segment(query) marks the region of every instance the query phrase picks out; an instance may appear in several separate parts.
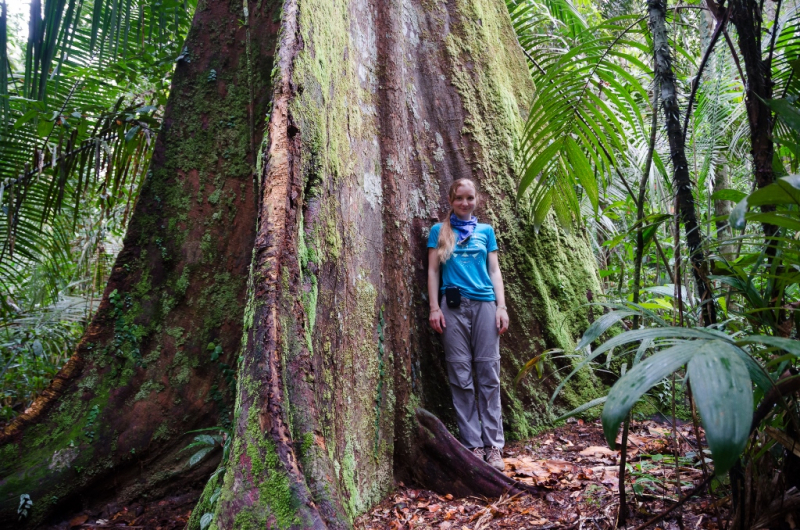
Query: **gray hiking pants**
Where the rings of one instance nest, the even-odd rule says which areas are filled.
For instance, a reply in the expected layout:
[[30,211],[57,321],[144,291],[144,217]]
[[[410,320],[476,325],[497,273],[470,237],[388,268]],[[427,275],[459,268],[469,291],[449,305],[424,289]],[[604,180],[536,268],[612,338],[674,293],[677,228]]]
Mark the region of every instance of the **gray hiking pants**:
[[[496,303],[476,301],[462,298],[460,307],[453,309],[445,304],[441,305],[446,325],[443,336],[449,381],[459,429],[463,444],[468,448],[495,446],[501,448],[505,445],[501,418],[499,334],[496,325]],[[475,384],[477,384],[477,404]]]

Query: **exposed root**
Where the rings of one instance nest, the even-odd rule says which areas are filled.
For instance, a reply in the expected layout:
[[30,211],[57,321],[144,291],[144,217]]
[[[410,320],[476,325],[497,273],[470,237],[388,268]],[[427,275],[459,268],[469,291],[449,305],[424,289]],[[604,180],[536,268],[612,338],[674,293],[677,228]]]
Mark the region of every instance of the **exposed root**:
[[451,494],[458,497],[474,496],[497,497],[522,493],[541,494],[539,488],[514,480],[482,461],[466,448],[452,435],[438,418],[426,410],[420,408],[416,410],[417,427],[416,440],[411,467],[414,479],[422,486],[442,494]]

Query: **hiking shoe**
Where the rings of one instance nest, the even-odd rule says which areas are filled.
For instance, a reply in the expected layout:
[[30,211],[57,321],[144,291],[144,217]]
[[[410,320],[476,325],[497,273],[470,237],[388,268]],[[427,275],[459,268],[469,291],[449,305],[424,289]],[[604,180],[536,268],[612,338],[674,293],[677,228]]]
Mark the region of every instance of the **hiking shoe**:
[[505,464],[502,458],[500,449],[496,447],[491,447],[489,450],[488,455],[486,459],[487,463],[499,471],[503,471],[505,468]]
[[486,453],[483,448],[484,447],[476,447],[472,449],[471,448],[471,452],[482,461],[486,460],[485,459]]

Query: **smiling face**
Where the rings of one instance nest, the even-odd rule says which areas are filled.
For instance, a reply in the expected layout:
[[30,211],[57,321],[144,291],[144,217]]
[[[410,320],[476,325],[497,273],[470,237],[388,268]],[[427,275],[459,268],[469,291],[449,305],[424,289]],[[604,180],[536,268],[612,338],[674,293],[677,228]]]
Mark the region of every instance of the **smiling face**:
[[470,219],[477,203],[477,196],[475,188],[471,183],[467,182],[458,186],[450,198],[450,203],[454,212],[459,219],[466,220]]

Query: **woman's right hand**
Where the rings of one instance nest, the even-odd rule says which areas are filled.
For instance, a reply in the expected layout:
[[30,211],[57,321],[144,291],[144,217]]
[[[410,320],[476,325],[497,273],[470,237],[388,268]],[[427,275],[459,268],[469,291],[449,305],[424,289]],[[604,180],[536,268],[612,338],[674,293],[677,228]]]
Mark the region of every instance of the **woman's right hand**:
[[429,322],[431,326],[436,332],[441,334],[446,326],[445,322],[445,318],[440,307],[435,309],[431,310],[429,317]]

